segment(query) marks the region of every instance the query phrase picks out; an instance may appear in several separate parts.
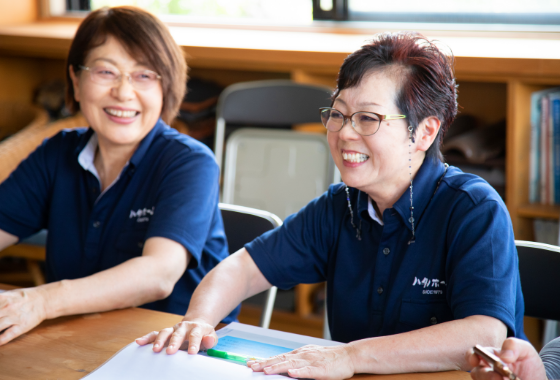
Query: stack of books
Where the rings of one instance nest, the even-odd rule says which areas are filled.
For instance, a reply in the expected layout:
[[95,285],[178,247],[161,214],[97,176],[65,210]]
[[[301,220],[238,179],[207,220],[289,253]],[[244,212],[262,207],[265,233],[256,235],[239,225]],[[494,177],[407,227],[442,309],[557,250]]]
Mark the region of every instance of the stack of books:
[[547,205],[560,204],[560,87],[539,91],[531,94],[531,141],[530,164],[529,199],[530,203],[539,203]]

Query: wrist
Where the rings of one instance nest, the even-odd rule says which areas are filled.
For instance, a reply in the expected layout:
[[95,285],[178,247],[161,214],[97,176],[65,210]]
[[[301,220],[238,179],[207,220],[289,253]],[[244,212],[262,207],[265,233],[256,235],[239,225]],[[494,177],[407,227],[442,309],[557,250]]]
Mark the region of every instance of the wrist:
[[358,354],[359,350],[357,349],[355,341],[342,346],[346,353],[349,359],[349,363],[351,368],[352,373],[355,374],[364,372],[365,371],[360,371],[359,367],[357,364],[359,361]]
[[43,311],[44,319],[53,319],[64,315],[61,304],[65,298],[63,294],[65,289],[68,285],[68,280],[64,280],[52,283],[39,286],[35,288],[40,296],[41,307]]

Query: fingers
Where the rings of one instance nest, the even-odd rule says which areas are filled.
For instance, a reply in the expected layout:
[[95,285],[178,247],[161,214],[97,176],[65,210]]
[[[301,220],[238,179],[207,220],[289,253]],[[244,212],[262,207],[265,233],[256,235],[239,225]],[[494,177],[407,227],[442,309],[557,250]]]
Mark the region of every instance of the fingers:
[[471,371],[471,376],[473,380],[504,380],[505,378],[495,372],[490,368],[486,367],[487,368],[477,367]]
[[273,365],[264,367],[263,372],[268,375],[273,374],[285,373],[291,370],[300,369],[305,367],[310,363],[307,361],[302,359],[288,358],[287,360]]
[[181,322],[174,326],[174,331],[171,335],[169,341],[169,345],[166,351],[167,354],[173,354],[177,352],[181,347],[185,341],[185,337],[188,331],[188,327],[189,327],[187,322]]
[[474,367],[482,364],[482,362],[478,356],[478,355],[475,354],[472,348],[466,352],[465,357],[467,362],[470,366],[472,368]]
[[157,336],[154,342],[153,349],[154,352],[161,352],[161,351],[165,346],[170,337],[174,330],[173,328],[166,328],[162,330],[161,330]]
[[22,334],[21,328],[17,325],[13,325],[5,330],[1,335],[0,333],[0,346],[5,344],[9,342]]
[[197,326],[190,331],[190,332],[188,340],[189,341],[188,348],[188,353],[190,354],[194,354],[198,353],[199,350],[201,345],[201,342],[204,336],[201,327]]
[[202,345],[204,349],[209,349],[213,347],[217,344],[218,338],[214,331],[213,334],[204,336],[202,340]]
[[155,341],[156,337],[158,336],[158,332],[157,331],[153,331],[148,334],[139,338],[138,337],[135,341],[138,345],[142,346]]
[[282,355],[280,355],[269,358],[264,360],[254,361],[250,361],[247,363],[254,371],[259,372],[263,371],[264,368],[275,364],[280,363],[286,360],[286,354]]

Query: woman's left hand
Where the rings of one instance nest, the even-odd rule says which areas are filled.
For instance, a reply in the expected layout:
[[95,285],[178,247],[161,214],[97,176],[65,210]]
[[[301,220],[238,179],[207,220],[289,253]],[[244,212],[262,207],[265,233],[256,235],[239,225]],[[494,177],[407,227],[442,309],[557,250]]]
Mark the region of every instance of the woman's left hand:
[[41,291],[36,288],[28,288],[24,289],[18,289],[0,293],[0,346],[7,343],[30,330],[39,324],[46,318],[45,305],[45,299]]
[[308,378],[320,380],[335,379],[347,379],[354,375],[354,367],[351,354],[352,349],[349,345],[345,345],[330,347],[325,347],[313,345],[309,345],[300,348],[288,353],[272,357],[268,359],[259,361],[249,361],[247,365],[256,372],[262,371],[266,374],[271,374],[288,373],[289,377],[302,378]]

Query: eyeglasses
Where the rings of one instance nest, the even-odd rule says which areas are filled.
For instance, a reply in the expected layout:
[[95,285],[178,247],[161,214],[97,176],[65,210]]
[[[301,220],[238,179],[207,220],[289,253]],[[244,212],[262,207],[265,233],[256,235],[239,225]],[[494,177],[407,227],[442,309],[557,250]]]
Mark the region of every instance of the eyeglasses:
[[117,69],[112,67],[100,66],[88,67],[80,65],[80,69],[88,71],[93,82],[104,86],[115,86],[120,84],[123,77],[126,77],[131,85],[138,90],[147,90],[153,87],[161,78],[161,76],[155,72],[150,70],[140,70],[129,73],[127,72],[122,73]]
[[328,107],[322,107],[324,108],[319,108],[323,125],[331,132],[337,132],[341,130],[346,122],[346,120],[350,120],[353,129],[359,134],[363,136],[369,136],[375,134],[378,130],[382,121],[386,120],[405,119],[406,115],[383,115],[371,112],[356,112],[350,116],[346,116],[336,109]]

